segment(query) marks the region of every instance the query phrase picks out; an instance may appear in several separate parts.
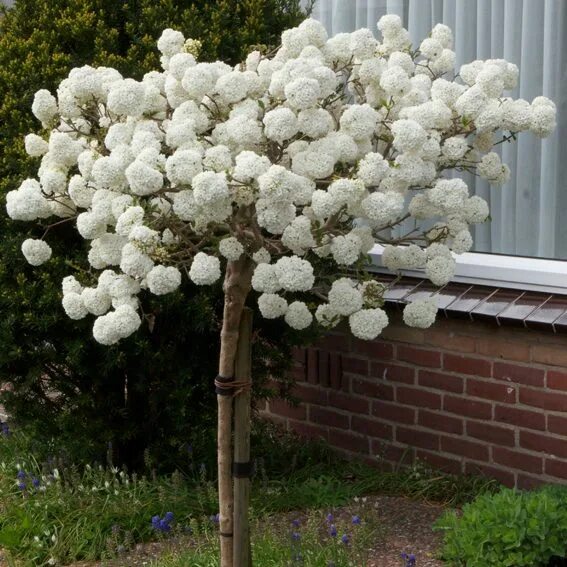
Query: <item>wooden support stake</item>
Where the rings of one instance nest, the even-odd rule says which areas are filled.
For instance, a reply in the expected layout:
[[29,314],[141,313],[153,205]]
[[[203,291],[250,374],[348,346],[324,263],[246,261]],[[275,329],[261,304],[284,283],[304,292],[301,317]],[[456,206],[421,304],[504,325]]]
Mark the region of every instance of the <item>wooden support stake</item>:
[[[248,515],[250,492],[250,477],[246,475],[246,463],[250,463],[251,400],[251,391],[249,387],[245,387],[235,398],[234,411],[234,460],[235,464],[234,475],[234,532],[233,547],[234,567],[251,567],[252,563],[250,544],[250,532]],[[240,382],[251,382],[251,341],[253,321],[253,313],[251,309],[245,307],[241,317],[235,367],[235,379]]]

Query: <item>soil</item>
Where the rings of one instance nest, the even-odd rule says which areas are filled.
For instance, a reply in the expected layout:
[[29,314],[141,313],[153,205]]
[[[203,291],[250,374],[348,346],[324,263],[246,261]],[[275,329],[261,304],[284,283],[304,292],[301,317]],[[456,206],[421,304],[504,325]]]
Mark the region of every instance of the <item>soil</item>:
[[[432,525],[445,510],[443,505],[416,501],[399,497],[374,496],[367,499],[366,507],[373,510],[382,529],[380,538],[370,550],[371,559],[365,567],[398,567],[402,566],[401,553],[407,553],[416,555],[416,567],[443,567],[444,563],[437,559],[441,541],[441,534],[432,530]],[[147,567],[162,555],[176,549],[187,548],[187,541],[174,540],[167,542],[158,542],[139,545],[129,553],[111,561],[74,563],[71,567]],[[347,515],[351,513],[351,507],[345,507],[342,512]]]

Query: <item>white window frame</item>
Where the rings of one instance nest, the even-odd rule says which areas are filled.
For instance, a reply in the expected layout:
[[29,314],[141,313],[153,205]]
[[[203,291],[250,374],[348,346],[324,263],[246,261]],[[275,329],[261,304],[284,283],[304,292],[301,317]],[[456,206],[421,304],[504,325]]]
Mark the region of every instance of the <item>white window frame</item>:
[[[536,291],[555,294],[567,295],[567,261],[483,253],[470,252],[454,256],[456,260],[456,272],[452,281],[458,283],[476,284],[498,288],[506,288],[519,289],[525,291]],[[381,273],[392,273],[383,266],[381,261],[383,246],[376,244],[370,252],[372,263],[370,271]],[[402,270],[403,275],[421,278],[425,277],[424,270]]]

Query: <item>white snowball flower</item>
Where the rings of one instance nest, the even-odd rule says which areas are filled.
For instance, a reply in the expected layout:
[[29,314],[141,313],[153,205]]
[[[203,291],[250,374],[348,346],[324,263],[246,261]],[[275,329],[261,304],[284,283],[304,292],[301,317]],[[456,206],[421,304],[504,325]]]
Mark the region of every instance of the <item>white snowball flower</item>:
[[248,84],[245,75],[239,71],[233,71],[219,77],[216,83],[215,88],[221,98],[228,104],[233,104],[241,100],[246,97]]
[[136,195],[143,196],[149,195],[158,192],[163,186],[163,175],[158,171],[140,160],[136,160],[128,166],[125,172],[131,191]]
[[431,327],[435,321],[438,308],[437,305],[437,301],[435,297],[430,297],[430,298],[414,301],[405,306],[403,312],[403,320],[407,326],[425,329]]
[[392,125],[392,133],[394,136],[393,144],[399,151],[406,152],[418,151],[422,145],[427,141],[427,133],[418,122],[411,120],[397,120]]
[[172,155],[167,158],[165,169],[167,177],[174,186],[187,185],[191,184],[194,177],[198,174],[202,172],[202,157],[199,151],[193,150],[187,150],[177,149]]
[[141,320],[135,309],[130,304],[122,304],[114,311],[97,318],[93,326],[93,335],[96,341],[104,345],[110,345],[115,344],[120,340],[129,336],[137,330],[141,324]]
[[271,260],[271,256],[269,252],[264,248],[260,248],[260,249],[253,253],[252,257],[253,261],[257,264],[269,264]]
[[252,279],[252,287],[255,291],[267,293],[274,293],[282,289],[282,285],[280,283],[274,266],[267,263],[259,263],[255,268]]
[[311,324],[313,317],[306,304],[300,301],[294,301],[289,305],[284,318],[287,324],[291,327],[297,330],[302,330],[306,328]]
[[78,215],[77,220],[77,229],[82,237],[86,240],[100,238],[106,231],[107,226],[105,220],[99,216],[91,212],[85,212]]
[[41,218],[46,218],[52,215],[48,200],[47,202],[42,193],[41,185],[35,180],[31,179],[27,179],[22,183],[18,189],[8,192],[6,199],[6,209],[9,216],[12,220],[31,221]]
[[120,265],[120,269],[126,274],[133,278],[142,279],[150,272],[154,265],[154,263],[148,255],[144,253],[135,245],[131,243],[128,243],[123,246]]
[[46,89],[41,89],[35,93],[32,105],[32,112],[37,119],[45,125],[47,125],[54,120],[58,113],[57,99]]
[[274,266],[275,272],[279,282],[283,289],[290,291],[309,291],[313,286],[315,279],[312,265],[309,261],[301,259],[297,256],[287,256],[279,259]]
[[380,80],[380,86],[389,96],[399,97],[408,93],[411,88],[410,78],[404,69],[398,66],[394,66],[385,70],[382,74]]
[[143,83],[138,82],[132,79],[127,79],[112,83],[109,89],[107,102],[107,106],[110,111],[118,115],[125,116],[131,116],[136,117],[142,115],[144,111],[144,107],[146,87]]
[[463,137],[459,136],[455,136],[449,138],[444,141],[442,148],[442,152],[444,156],[451,160],[458,160],[462,158],[467,152],[469,148],[467,140]]
[[197,204],[203,206],[209,206],[228,197],[229,191],[225,175],[221,173],[217,173],[209,171],[205,171],[196,175],[192,180],[193,192],[193,196]]
[[455,261],[452,257],[442,256],[437,256],[427,260],[425,270],[426,275],[433,284],[439,286],[445,286],[453,278],[455,270]]
[[271,165],[270,159],[265,156],[261,156],[252,151],[242,151],[235,157],[235,166],[233,170],[233,176],[238,182],[246,183],[261,176],[262,174],[266,173]]
[[21,249],[24,256],[29,264],[34,266],[38,266],[48,261],[52,255],[52,249],[45,241],[36,239],[26,239],[22,244]]
[[217,172],[221,172],[228,169],[232,166],[232,155],[230,149],[226,146],[222,145],[218,145],[207,149],[203,159],[203,166],[207,169]]
[[318,323],[323,327],[329,329],[334,327],[341,321],[341,317],[330,304],[322,304],[317,307],[315,314],[315,317]]
[[395,220],[400,217],[403,211],[404,204],[404,200],[403,196],[395,192],[392,191],[384,193],[372,193],[362,201],[362,209],[367,217],[379,224],[386,224]]
[[63,295],[70,293],[74,293],[81,294],[83,289],[81,285],[74,276],[68,276],[63,279],[62,284],[62,289]]
[[263,317],[267,319],[274,319],[280,317],[285,314],[288,308],[288,304],[284,298],[274,293],[263,293],[258,299],[258,306]]
[[82,300],[85,307],[88,311],[90,313],[97,316],[103,315],[111,308],[111,297],[101,289],[88,287],[83,289],[81,295]]
[[463,215],[467,223],[481,223],[486,221],[489,216],[489,208],[487,202],[479,196],[472,196],[464,202]]
[[355,234],[350,233],[345,236],[341,235],[334,237],[331,242],[331,253],[336,263],[340,265],[351,265],[357,261],[360,257],[362,243],[360,238]]
[[380,153],[371,152],[366,154],[363,159],[361,159],[358,165],[358,178],[362,180],[367,187],[378,186],[381,181],[389,173],[389,165]]
[[343,113],[340,119],[340,126],[342,132],[350,136],[355,140],[365,139],[373,134],[380,115],[367,103],[362,105],[353,105],[347,108]]
[[179,288],[181,284],[181,273],[175,266],[169,266],[157,265],[147,274],[147,282],[150,292],[156,295],[164,295],[172,292]]
[[379,336],[383,330],[388,324],[388,316],[382,309],[378,308],[372,309],[362,309],[349,316],[349,324],[351,331],[355,337],[364,340],[372,340]]
[[228,237],[223,239],[219,243],[219,251],[221,255],[225,257],[229,261],[235,261],[239,259],[245,251],[243,246],[236,237]]
[[162,32],[162,33],[157,43],[158,50],[164,55],[168,57],[172,57],[176,54],[184,51],[185,38],[181,32],[168,28]]
[[459,254],[464,253],[470,251],[473,245],[473,239],[468,229],[465,229],[458,232],[455,236],[451,245],[451,248],[454,253]]
[[300,110],[304,110],[315,106],[320,95],[320,87],[318,81],[315,79],[303,77],[300,77],[286,84],[284,91],[288,103],[293,109]]
[[363,305],[363,297],[361,291],[355,287],[354,282],[348,278],[340,278],[332,283],[331,288],[328,294],[328,298],[329,304],[337,314],[347,316],[361,309]]
[[89,312],[84,304],[83,299],[81,293],[74,291],[70,291],[64,295],[62,301],[62,305],[68,317],[74,320],[78,320],[83,318],[87,316]]
[[[334,124],[332,115],[324,109],[320,108],[307,108],[307,109],[300,111],[298,115],[298,125],[299,131],[313,139],[324,137],[333,129]],[[288,146],[288,154],[290,150]]]
[[263,120],[265,128],[264,132],[267,138],[275,141],[281,144],[285,141],[294,137],[298,131],[298,125],[297,118],[293,111],[284,107],[267,112]]
[[41,137],[35,134],[29,134],[25,136],[25,150],[28,155],[32,157],[39,157],[43,155],[48,151],[49,147],[48,143]]
[[217,281],[221,276],[220,262],[218,258],[206,254],[202,252],[198,252],[193,259],[189,273],[190,278],[196,285],[211,285]]

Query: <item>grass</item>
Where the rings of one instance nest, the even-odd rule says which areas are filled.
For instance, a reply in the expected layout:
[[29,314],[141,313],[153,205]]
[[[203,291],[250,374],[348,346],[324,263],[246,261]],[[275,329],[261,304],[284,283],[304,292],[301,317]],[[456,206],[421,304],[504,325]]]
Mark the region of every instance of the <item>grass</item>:
[[[38,457],[30,439],[17,431],[8,436],[0,435],[0,546],[6,550],[12,565],[40,567],[44,565],[69,563],[73,561],[115,557],[120,551],[130,549],[137,543],[155,539],[157,535],[150,522],[153,516],[174,512],[176,530],[186,531],[190,528],[201,536],[190,565],[213,565],[216,551],[216,538],[207,531],[208,518],[218,510],[214,476],[209,473],[213,464],[201,466],[200,461],[211,463],[215,445],[197,444],[184,470],[170,475],[156,475],[150,468],[145,475],[132,474],[109,465],[72,465],[58,459]],[[393,472],[381,472],[364,464],[342,460],[321,443],[306,442],[268,425],[256,425],[253,442],[256,458],[251,504],[251,520],[261,526],[274,514],[307,509],[313,518],[322,510],[343,506],[354,498],[368,494],[401,495],[459,505],[496,486],[496,482],[474,477],[461,477],[435,473],[420,465]],[[289,533],[278,529],[274,533],[264,530],[255,542],[255,556],[262,557],[265,549],[289,554]],[[315,544],[315,531],[305,530],[305,553],[313,554],[312,565],[319,565],[318,552],[323,562],[325,545]],[[214,438],[206,434],[203,439]]]

